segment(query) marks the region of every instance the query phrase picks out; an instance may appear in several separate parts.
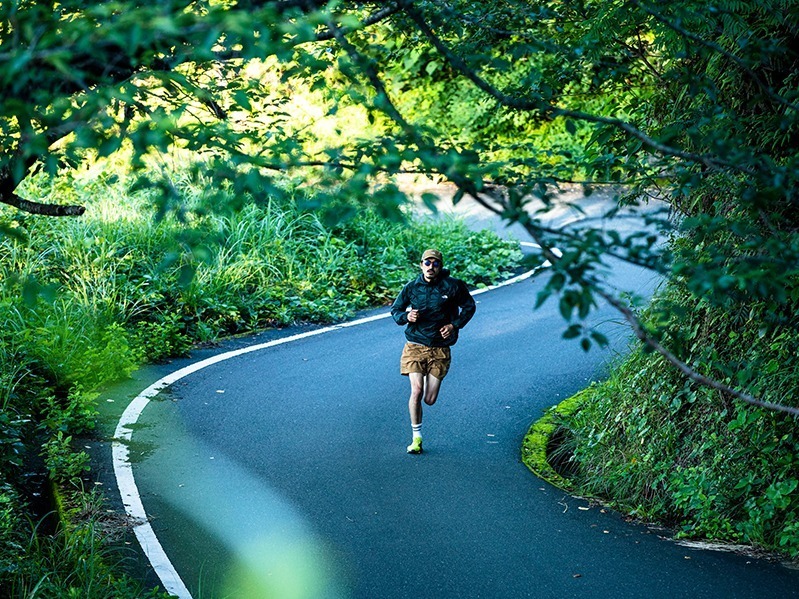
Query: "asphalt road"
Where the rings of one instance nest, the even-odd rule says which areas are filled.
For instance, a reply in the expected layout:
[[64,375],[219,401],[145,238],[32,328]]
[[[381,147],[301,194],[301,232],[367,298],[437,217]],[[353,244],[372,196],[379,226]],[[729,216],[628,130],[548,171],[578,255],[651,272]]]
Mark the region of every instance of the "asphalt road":
[[[611,311],[602,309],[593,318],[614,341],[612,351],[583,353],[576,343],[560,339],[564,326],[554,302],[532,311],[535,294],[545,281],[534,279],[479,295],[477,313],[453,351],[453,366],[436,405],[424,411],[425,454],[416,457],[404,453],[411,434],[407,413],[408,381],[397,373],[403,329],[385,319],[298,340],[217,363],[182,379],[145,408],[129,449],[143,504],[162,545],[193,597],[358,598],[660,598],[783,598],[799,596],[799,574],[780,565],[733,554],[689,549],[663,539],[658,531],[564,494],[533,476],[520,461],[520,445],[527,428],[544,410],[602,376],[610,359],[626,348],[627,331]],[[647,295],[654,284],[650,276],[619,264],[612,275],[619,284]],[[298,332],[287,329],[231,343],[212,354]]]
[[[603,376],[610,362],[626,351],[628,332],[614,312],[603,308],[592,319],[613,342],[611,350],[584,353],[576,343],[560,339],[564,326],[554,301],[533,312],[534,297],[545,281],[537,278],[479,295],[477,313],[453,351],[453,364],[436,405],[424,411],[425,454],[413,457],[404,452],[411,434],[407,411],[408,381],[397,372],[403,332],[390,318],[339,329],[226,359],[187,375],[149,402],[129,430],[132,439],[126,446],[144,509],[156,538],[187,590],[184,596],[196,598],[354,599],[541,598],[799,598],[799,573],[778,564],[734,554],[686,548],[663,538],[669,535],[567,495],[534,477],[520,461],[520,445],[529,425],[549,407]],[[196,351],[191,358],[141,369],[129,382],[103,395],[107,430],[113,430],[122,409],[152,382],[193,362],[318,329],[303,326],[227,341],[221,347]],[[553,227],[596,218],[609,208],[609,197],[581,199],[582,213],[563,205],[549,215]],[[611,278],[619,287],[648,297],[656,283],[650,275],[616,263]],[[526,240],[521,227],[507,229],[466,198],[455,210],[476,228],[487,227]],[[109,474],[107,444],[101,443],[95,474]],[[618,220],[613,226],[625,232],[640,226],[640,220]]]

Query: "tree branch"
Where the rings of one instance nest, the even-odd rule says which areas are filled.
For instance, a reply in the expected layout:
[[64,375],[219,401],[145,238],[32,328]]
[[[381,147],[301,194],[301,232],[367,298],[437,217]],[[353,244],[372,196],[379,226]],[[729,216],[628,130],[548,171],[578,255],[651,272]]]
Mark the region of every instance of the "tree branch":
[[14,193],[9,196],[3,195],[0,199],[0,203],[6,204],[32,214],[52,217],[75,216],[81,216],[85,211],[85,207],[76,205],[64,205],[46,204],[25,200]]
[[799,416],[799,408],[762,400],[750,394],[736,389],[699,373],[677,357],[646,332],[639,320],[631,310],[616,298],[607,293],[597,286],[594,286],[596,293],[623,315],[631,327],[636,337],[646,345],[662,356],[688,378],[700,384],[730,395],[740,400],[755,406],[792,415]]
[[422,139],[415,127],[408,123],[393,103],[372,62],[360,54],[352,44],[346,39],[344,30],[336,25],[332,18],[328,18],[327,26],[333,36],[354,64],[359,66],[377,93],[375,105],[400,126],[404,133],[414,140],[420,147],[429,146],[435,151],[435,147]]
[[637,47],[627,43],[622,38],[612,37],[613,41],[626,50],[632,55],[639,58],[649,72],[653,74],[658,79],[662,79],[662,74],[652,65],[647,56],[644,49],[644,44],[640,36],[640,31],[637,31],[638,45]]
[[[400,7],[393,2],[388,5],[378,10],[364,18],[358,27],[353,28],[343,27],[339,28],[340,32],[345,35],[365,27],[368,27],[384,20],[400,11]],[[222,62],[243,58],[244,52],[237,50],[227,50],[214,53],[215,60]],[[335,35],[329,27],[326,31],[321,31],[311,40],[302,41],[299,45],[324,41],[329,41],[335,39]],[[299,7],[311,10],[307,2],[292,2],[293,7]]]
[[[641,342],[662,356],[688,378],[700,384],[727,394],[752,405],[770,410],[799,416],[799,408],[762,400],[748,393],[735,389],[728,385],[706,376],[696,371],[666,348],[657,340],[647,333],[640,321],[629,307],[623,304],[620,300],[603,290],[597,281],[585,279],[581,283],[591,288],[610,305],[622,315],[631,327],[634,334]],[[561,259],[541,237],[539,228],[527,220],[520,223],[541,248],[544,255],[553,265]],[[503,212],[492,205],[483,198],[474,197],[480,204],[494,213],[503,216]]]
[[[636,337],[663,357],[687,377],[701,384],[728,394],[752,405],[799,416],[799,409],[761,400],[749,394],[735,389],[725,384],[700,374],[678,358],[647,333],[633,312],[617,299],[606,292],[595,281],[583,281],[614,308],[621,313],[631,326]],[[403,2],[403,7],[417,25],[451,63],[480,87],[493,96],[511,100],[518,107],[525,102],[502,95],[467,67],[458,57],[454,56],[432,32],[422,18],[411,6],[411,2]],[[328,25],[337,40],[354,61],[361,64],[372,84],[385,99],[387,114],[406,130],[414,131],[389,100],[384,87],[372,65],[357,53],[334,24],[330,21]],[[628,124],[618,120],[586,115],[595,121],[614,125],[628,131],[652,147],[663,148],[670,155],[693,159],[704,158],[703,163],[707,158],[663,146]],[[517,219],[540,246],[546,258],[555,264],[560,258],[541,238],[540,232],[530,221],[529,216],[524,213],[525,218]],[[469,193],[483,206],[494,213],[507,218],[507,213],[488,202],[475,191],[475,186],[463,176],[454,181],[461,192]],[[543,110],[566,116],[578,114],[540,103],[529,103],[529,109]],[[709,165],[714,165],[718,162],[713,160]]]
[[[0,203],[8,205],[32,214],[48,216],[76,216],[81,215],[86,211],[83,206],[68,205],[44,204],[23,199],[15,193],[16,188],[19,183],[11,168],[7,165],[0,168]],[[25,158],[17,156],[16,160],[21,162],[19,172],[27,172],[37,160],[38,156],[29,156]]]
[[439,0],[432,0],[432,3],[437,5],[445,15],[458,18],[467,24],[503,39],[519,38],[533,43],[538,47],[557,52],[566,48],[551,42],[543,42],[537,38],[526,32],[502,29],[483,24],[481,21],[455,9],[446,2]]
[[[379,22],[399,12],[400,8],[396,3],[392,2],[387,6],[369,15],[361,21],[360,28],[370,26]],[[335,39],[335,34],[328,27],[328,31],[318,33],[315,41],[325,41]],[[342,28],[341,32],[345,35],[354,29]]]
[[[422,31],[456,69],[473,81],[477,86],[507,105],[525,110],[537,110],[563,116],[569,116],[617,126],[634,135],[652,147],[668,155],[699,161],[710,166],[726,165],[741,170],[740,166],[717,161],[711,157],[687,153],[662,145],[623,121],[558,109],[541,101],[533,103],[506,96],[491,86],[470,69],[435,36],[421,16],[412,6],[412,2],[402,1],[402,7]],[[799,409],[762,400],[699,373],[678,358],[647,333],[633,312],[617,299],[603,290],[596,281],[583,280],[583,284],[595,290],[597,294],[623,315],[631,326],[636,337],[663,357],[687,377],[701,384],[720,391],[755,406],[799,416]],[[420,138],[391,102],[372,64],[358,53],[346,39],[341,30],[329,19],[328,26],[335,38],[346,51],[355,64],[359,64],[378,93],[382,110],[416,140]],[[456,185],[460,192],[470,194],[480,204],[492,212],[505,218],[509,217],[507,209],[503,210],[491,204],[476,191],[476,187],[467,177],[445,173]],[[529,215],[523,211],[515,218],[541,247],[543,254],[551,263],[556,263],[560,258],[543,240],[537,227],[531,223]],[[497,198],[492,199],[503,205]]]
[[753,170],[743,165],[726,161],[712,155],[692,153],[666,145],[654,139],[628,122],[619,119],[594,115],[585,112],[563,109],[541,100],[532,101],[508,95],[500,91],[481,77],[453,52],[444,43],[430,28],[419,11],[415,8],[411,0],[403,0],[402,5],[403,9],[440,53],[454,69],[470,80],[480,89],[505,106],[519,110],[540,112],[546,119],[560,116],[593,123],[609,125],[622,130],[641,141],[648,147],[658,153],[692,162],[697,162],[715,170],[725,167],[749,174],[754,174]]

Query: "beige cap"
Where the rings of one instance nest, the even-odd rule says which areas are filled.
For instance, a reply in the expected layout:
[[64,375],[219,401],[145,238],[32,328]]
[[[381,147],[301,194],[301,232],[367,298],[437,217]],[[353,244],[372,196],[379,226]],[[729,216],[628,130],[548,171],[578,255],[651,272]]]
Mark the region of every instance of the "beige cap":
[[422,261],[429,258],[433,258],[439,260],[443,265],[443,256],[441,252],[435,249],[428,249],[424,251],[422,257]]

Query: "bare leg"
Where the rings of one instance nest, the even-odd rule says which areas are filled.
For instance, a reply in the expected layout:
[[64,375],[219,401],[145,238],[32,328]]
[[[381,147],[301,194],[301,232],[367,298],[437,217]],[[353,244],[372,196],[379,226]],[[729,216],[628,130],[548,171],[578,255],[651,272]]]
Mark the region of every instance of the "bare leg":
[[409,401],[409,412],[413,434],[413,439],[407,450],[409,454],[418,454],[422,453],[422,440],[421,436],[422,416],[422,399],[424,395],[424,375],[417,373],[410,373],[409,377],[411,385],[411,393]]
[[424,395],[425,377],[420,373],[410,373],[409,378],[411,386],[411,392],[409,402],[409,410],[410,420],[412,425],[417,425],[422,423],[422,399]]
[[431,374],[428,374],[425,380],[424,402],[428,405],[432,406],[436,402],[442,381]]

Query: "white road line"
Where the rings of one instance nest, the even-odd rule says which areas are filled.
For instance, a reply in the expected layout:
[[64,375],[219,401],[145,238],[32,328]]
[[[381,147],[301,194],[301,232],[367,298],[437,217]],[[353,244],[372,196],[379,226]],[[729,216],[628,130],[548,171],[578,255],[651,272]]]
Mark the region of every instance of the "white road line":
[[[338,330],[384,319],[390,316],[390,312],[380,314],[326,327],[223,353],[184,367],[160,379],[148,387],[132,400],[122,414],[115,430],[112,451],[113,466],[123,504],[128,515],[134,524],[134,532],[147,558],[167,591],[181,599],[192,599],[190,592],[166,554],[148,520],[134,476],[129,456],[128,444],[131,440],[133,427],[152,398],[164,389],[185,377],[207,367],[242,355]],[[472,295],[480,294],[528,279],[540,269],[537,268],[495,285],[472,291]]]

